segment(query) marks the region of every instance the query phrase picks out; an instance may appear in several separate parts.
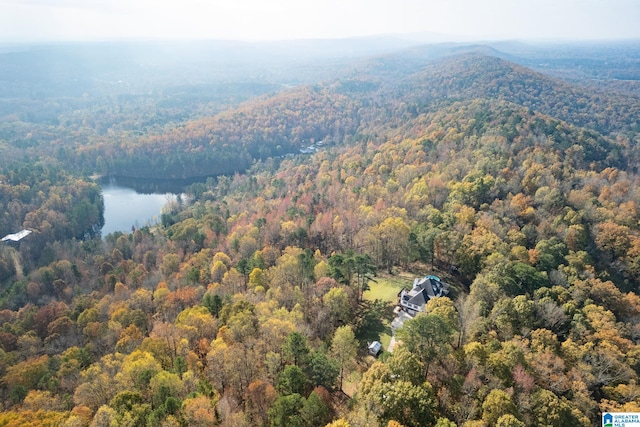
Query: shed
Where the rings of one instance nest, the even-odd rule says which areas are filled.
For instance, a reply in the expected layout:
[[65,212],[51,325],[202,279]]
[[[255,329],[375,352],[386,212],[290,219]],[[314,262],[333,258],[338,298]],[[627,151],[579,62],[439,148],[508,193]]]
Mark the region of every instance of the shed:
[[373,356],[377,356],[380,351],[381,351],[382,347],[381,343],[377,341],[373,341],[375,342],[370,343],[368,347],[368,352]]

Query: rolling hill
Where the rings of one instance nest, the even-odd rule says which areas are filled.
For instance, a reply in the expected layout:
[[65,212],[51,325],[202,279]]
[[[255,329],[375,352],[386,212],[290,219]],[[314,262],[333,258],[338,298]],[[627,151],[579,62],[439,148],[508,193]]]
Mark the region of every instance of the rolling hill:
[[[544,75],[503,59],[476,53],[477,47],[472,47],[473,53],[460,53],[428,60],[428,64],[417,71],[380,73],[381,64],[395,61],[395,57],[374,58],[368,72],[312,86],[299,86],[272,96],[265,96],[248,101],[240,107],[213,116],[185,122],[176,127],[152,136],[127,136],[121,139],[104,137],[81,149],[76,161],[79,169],[123,176],[185,178],[226,174],[243,171],[255,161],[299,152],[302,148],[319,141],[332,144],[349,144],[354,141],[371,138],[379,143],[390,137],[420,136],[410,130],[421,124],[420,114],[435,111],[454,102],[478,99],[502,100],[593,132],[593,141],[608,138],[603,150],[609,151],[614,145],[633,149],[634,144],[628,137],[637,133],[640,102],[636,97],[594,92]],[[618,149],[611,154],[621,160]]]

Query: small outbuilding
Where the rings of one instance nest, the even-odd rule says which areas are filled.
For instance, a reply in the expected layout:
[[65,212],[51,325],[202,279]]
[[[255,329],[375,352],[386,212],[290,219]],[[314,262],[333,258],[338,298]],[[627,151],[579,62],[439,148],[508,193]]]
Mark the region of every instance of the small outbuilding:
[[368,347],[368,351],[370,355],[375,356],[377,356],[380,352],[382,348],[381,342],[375,341],[371,343],[370,343]]
[[19,241],[28,235],[32,233],[32,231],[30,230],[24,229],[14,234],[9,234],[2,238],[0,241],[8,241],[17,242]]

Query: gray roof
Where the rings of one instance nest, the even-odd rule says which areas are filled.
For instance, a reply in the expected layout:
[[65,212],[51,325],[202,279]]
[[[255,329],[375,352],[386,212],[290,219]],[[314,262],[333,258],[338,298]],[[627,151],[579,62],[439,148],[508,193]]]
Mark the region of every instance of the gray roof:
[[422,306],[432,298],[448,294],[448,287],[449,286],[432,276],[428,276],[422,279],[416,279],[412,289],[406,293],[404,298],[405,302],[419,306]]

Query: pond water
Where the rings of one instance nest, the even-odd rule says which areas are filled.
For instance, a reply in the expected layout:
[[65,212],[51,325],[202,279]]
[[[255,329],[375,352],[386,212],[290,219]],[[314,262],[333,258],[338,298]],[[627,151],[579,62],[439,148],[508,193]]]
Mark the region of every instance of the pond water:
[[106,236],[111,233],[118,231],[126,233],[131,232],[133,227],[138,228],[159,223],[161,219],[161,210],[168,201],[176,198],[176,194],[169,192],[143,192],[124,185],[114,178],[101,183],[105,208],[104,215],[105,223],[102,229],[102,236]]

